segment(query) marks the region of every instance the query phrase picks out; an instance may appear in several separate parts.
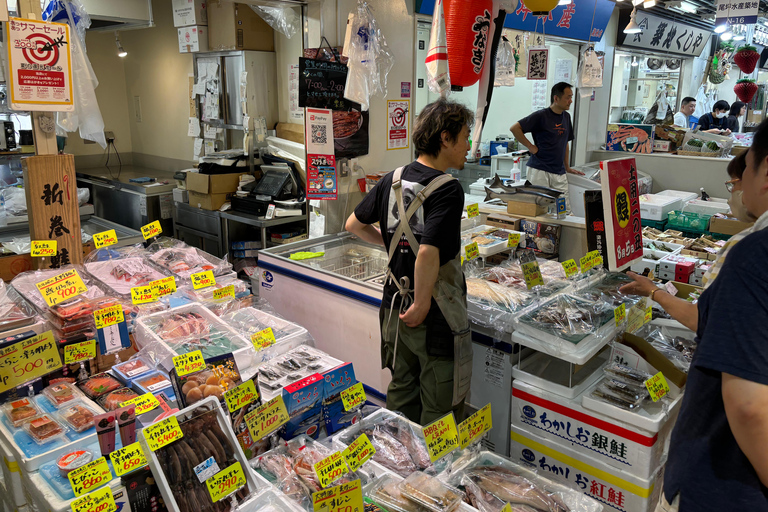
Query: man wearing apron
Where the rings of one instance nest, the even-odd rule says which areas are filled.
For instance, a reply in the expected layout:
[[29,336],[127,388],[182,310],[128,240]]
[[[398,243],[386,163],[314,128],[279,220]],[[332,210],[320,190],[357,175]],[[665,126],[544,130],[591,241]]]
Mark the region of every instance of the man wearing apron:
[[381,348],[382,366],[392,371],[392,380],[387,391],[387,408],[402,412],[410,419],[425,425],[453,411],[458,422],[463,419],[464,400],[468,391],[471,377],[472,355],[466,301],[466,287],[460,261],[460,225],[464,202],[464,193],[458,181],[445,173],[449,168],[462,169],[469,149],[469,129],[474,116],[470,110],[458,103],[440,99],[424,108],[419,115],[412,138],[418,155],[417,160],[384,176],[359,204],[346,222],[346,229],[368,242],[385,246],[389,254],[389,264],[380,313],[382,344]]

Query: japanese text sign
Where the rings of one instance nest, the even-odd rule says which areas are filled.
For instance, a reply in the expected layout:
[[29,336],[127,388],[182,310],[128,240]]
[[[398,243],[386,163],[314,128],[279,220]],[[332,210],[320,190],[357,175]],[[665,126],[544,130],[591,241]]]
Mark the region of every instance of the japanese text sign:
[[521,233],[510,233],[508,236],[507,247],[510,248],[515,248],[519,245],[520,237]]
[[492,428],[491,404],[489,403],[465,420],[459,424],[459,444],[461,449],[465,448],[470,444],[479,439]]
[[259,394],[255,387],[253,380],[247,380],[238,386],[225,392],[224,395],[225,400],[230,413],[237,411],[259,398]]
[[71,508],[71,512],[116,512],[117,509],[111,489],[108,486],[72,501]]
[[162,233],[162,228],[159,221],[155,221],[141,227],[141,231],[144,239],[147,240],[150,238],[158,236]]
[[303,58],[299,58],[299,77],[298,106],[347,111],[351,109],[354,104],[344,98],[344,94],[348,70],[346,63]]
[[478,203],[474,203],[474,204],[469,205],[466,207],[468,219],[469,218],[477,217],[479,214],[479,207]]
[[466,245],[465,248],[466,259],[471,260],[475,259],[479,257],[479,248],[477,242],[473,242]]
[[80,277],[76,269],[71,269],[63,273],[35,284],[47,305],[51,307],[65,300],[70,299],[87,291],[87,288]]
[[[621,46],[627,46],[672,54],[692,56],[698,57],[709,41],[711,30],[697,27],[657,16],[644,10],[636,10],[636,21],[643,31],[635,34],[626,34],[620,29],[617,34],[617,44]],[[624,27],[629,21],[630,12],[619,13],[619,26]]]
[[219,300],[224,299],[229,297],[231,298],[235,298],[235,292],[234,285],[230,284],[230,285],[220,288],[213,290],[213,296],[214,300]]
[[639,259],[643,257],[642,232],[639,193],[637,179],[637,166],[634,158],[619,159],[601,162],[601,168],[600,172],[606,235],[608,266],[610,271],[620,271]]
[[158,297],[156,294],[154,289],[150,286],[131,287],[131,299],[133,304],[136,305],[153,302],[157,301]]
[[116,244],[118,241],[116,233],[114,229],[94,234],[93,236],[94,244],[96,248],[101,248],[110,246]]
[[272,345],[276,343],[276,340],[273,331],[271,327],[268,327],[265,329],[257,332],[251,335],[251,340],[257,352]]
[[645,380],[645,385],[653,401],[656,402],[671,391],[661,371],[658,373],[646,381]]
[[312,494],[314,512],[354,512],[364,512],[364,508],[361,487],[361,482],[358,478],[357,480],[319,491]]
[[155,451],[183,437],[183,433],[180,428],[176,416],[170,416],[169,418],[145,427],[141,432],[151,450]]
[[459,447],[459,437],[453,413],[449,414],[424,427],[423,431],[425,438],[430,459],[434,463]]
[[716,25],[719,25],[721,21],[726,21],[730,24],[752,24],[757,22],[758,14],[760,5],[758,0],[752,0],[747,2],[731,0],[717,0],[716,9]]
[[305,129],[307,168],[307,198],[313,199],[336,200],[338,195],[332,111],[323,109],[309,108],[305,111],[307,119]]
[[402,100],[387,100],[387,150],[407,149],[410,145],[410,100],[406,99]]
[[118,324],[124,321],[124,315],[122,305],[119,304],[108,307],[93,312],[96,328],[99,329],[105,328],[110,326]]
[[375,447],[370,442],[366,434],[361,434],[358,438],[345,449],[342,453],[351,471],[356,471],[376,453]]
[[521,264],[521,267],[526,285],[529,290],[536,286],[540,286],[544,284],[543,277],[539,265],[537,261],[531,261],[526,263]]
[[578,268],[575,261],[572,258],[562,263],[567,279],[573,276],[579,272]]
[[118,477],[144,467],[148,464],[143,450],[139,442],[135,442],[111,453],[110,457],[112,461],[112,466],[115,472]]
[[150,392],[144,394],[121,403],[120,408],[135,404],[135,415],[138,416],[155,409],[160,405],[156,397]]
[[191,274],[190,276],[192,283],[192,285],[195,290],[215,285],[216,281],[212,271],[210,270],[199,272],[200,273]]
[[33,257],[51,257],[57,255],[57,241],[53,240],[48,240],[36,241],[32,240],[31,243],[31,248],[30,255]]
[[112,480],[112,475],[104,456],[93,461],[68,473],[68,478],[75,496],[79,496],[92,491]]
[[208,489],[212,502],[216,503],[222,499],[234,493],[246,485],[247,481],[240,462],[235,463],[216,474],[212,477],[206,480],[206,486]]
[[335,452],[328,457],[314,464],[314,469],[321,487],[325,488],[349,472],[347,465],[341,452]]
[[363,385],[360,381],[354,385],[344,390],[342,390],[340,394],[345,411],[349,411],[366,402],[366,396]]
[[172,294],[176,292],[176,285],[174,276],[170,276],[165,278],[150,282],[149,285],[156,296],[159,298]]
[[93,339],[82,342],[70,344],[64,347],[64,364],[72,364],[86,360],[96,358],[96,340]]
[[626,307],[623,303],[614,309],[614,318],[617,327],[625,320],[626,316]]
[[173,357],[173,363],[179,377],[202,370],[207,366],[200,350],[196,350],[188,353],[178,355]]
[[280,395],[247,414],[245,417],[246,424],[253,440],[258,441],[278,429],[290,419],[282,396]]
[[62,361],[51,330],[42,334],[26,339],[4,348],[0,349],[0,393],[19,386],[29,381],[61,368]]

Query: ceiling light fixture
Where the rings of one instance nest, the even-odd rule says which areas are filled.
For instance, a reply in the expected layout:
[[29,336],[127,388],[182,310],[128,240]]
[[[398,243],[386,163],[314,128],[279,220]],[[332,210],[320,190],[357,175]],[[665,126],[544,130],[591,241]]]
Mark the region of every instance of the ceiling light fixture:
[[623,31],[626,34],[634,34],[642,32],[642,28],[637,24],[636,19],[636,6],[632,11],[630,15],[630,20],[629,22]]
[[727,27],[727,22],[723,22],[719,25],[718,25],[714,28],[714,32],[717,34],[721,34],[727,30],[728,26]]
[[640,5],[645,1],[643,0],[632,0],[632,5],[636,7]]
[[647,9],[654,7],[656,4],[656,0],[647,0],[643,2],[643,6],[646,10]]
[[118,32],[116,30],[115,35],[115,39],[118,52],[117,53],[118,57],[122,58],[126,57],[128,53],[126,52],[122,46],[120,41]]
[[631,66],[635,67],[638,66],[637,58],[638,57],[634,56],[632,61]]
[[733,38],[733,34],[730,29],[720,34],[720,39],[724,41],[727,41],[732,39]]

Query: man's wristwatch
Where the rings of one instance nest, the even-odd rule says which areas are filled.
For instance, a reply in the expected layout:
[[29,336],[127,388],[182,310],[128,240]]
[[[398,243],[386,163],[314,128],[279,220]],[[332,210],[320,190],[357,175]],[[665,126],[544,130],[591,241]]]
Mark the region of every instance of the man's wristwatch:
[[666,291],[662,288],[658,288],[657,286],[657,288],[653,290],[649,296],[649,297],[653,302],[655,293],[662,291]]

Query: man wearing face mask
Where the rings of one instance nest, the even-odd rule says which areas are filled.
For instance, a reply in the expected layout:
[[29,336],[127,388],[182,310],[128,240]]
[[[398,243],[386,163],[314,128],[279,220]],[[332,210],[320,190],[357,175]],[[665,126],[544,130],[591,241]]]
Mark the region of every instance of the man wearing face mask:
[[728,126],[728,122],[727,118],[730,107],[729,103],[724,100],[719,100],[713,105],[712,112],[702,115],[699,120],[699,129],[708,133],[711,133],[723,135],[729,135],[731,131]]
[[[698,325],[698,307],[684,299],[675,297],[646,277],[630,272],[628,273],[635,281],[621,288],[621,292],[650,297],[661,305],[673,318],[695,332]],[[728,201],[732,215],[742,222],[754,222],[755,218],[748,213],[742,199],[743,192],[741,179],[746,166],[746,152],[732,159],[727,168],[728,175],[731,179],[725,182],[726,188],[731,195]],[[737,242],[753,232],[754,225],[731,237],[719,252],[716,260],[702,279],[705,290],[717,276],[729,251]]]

